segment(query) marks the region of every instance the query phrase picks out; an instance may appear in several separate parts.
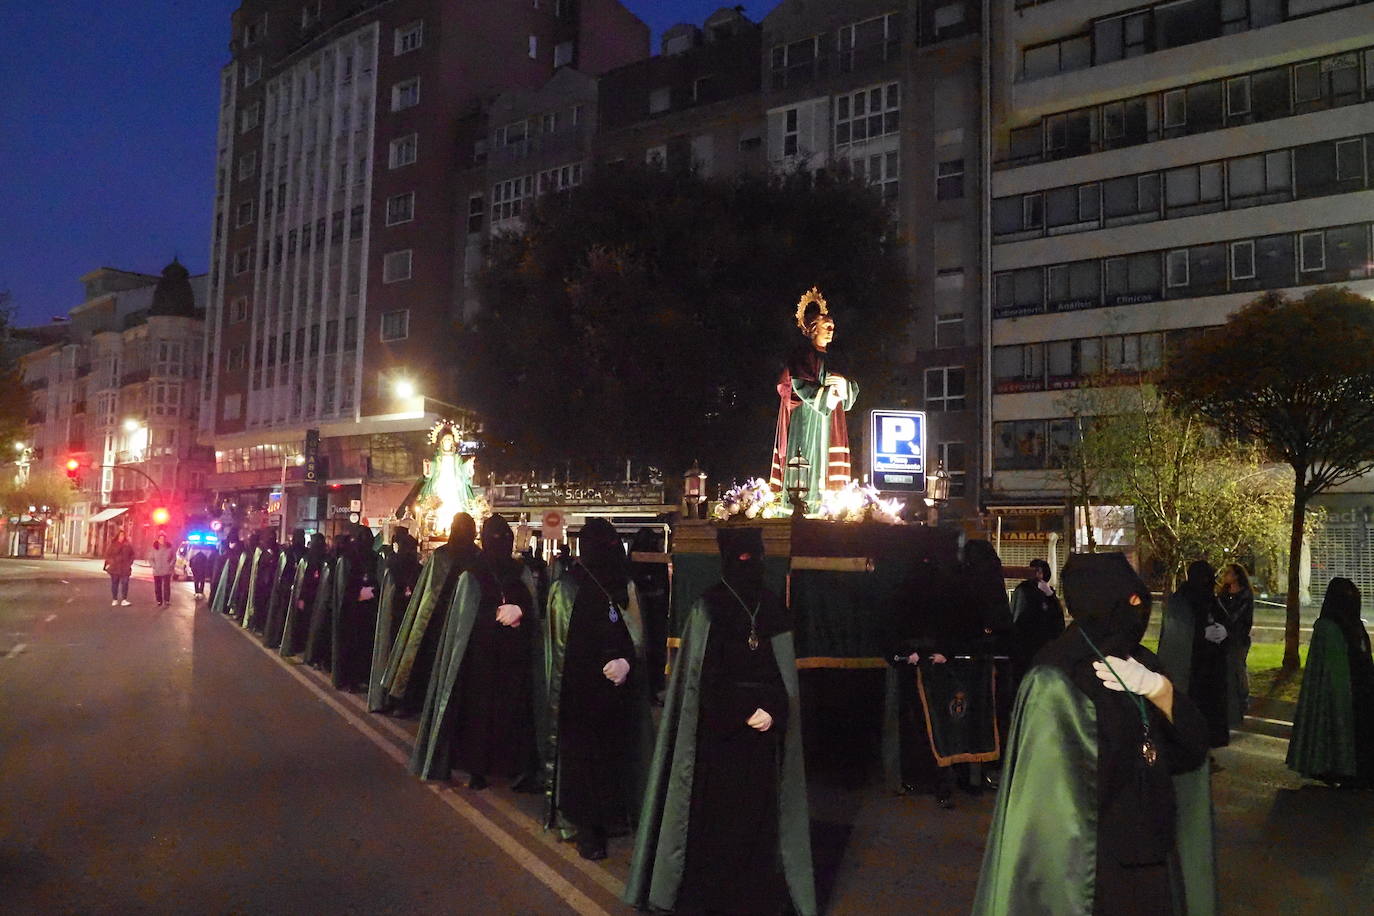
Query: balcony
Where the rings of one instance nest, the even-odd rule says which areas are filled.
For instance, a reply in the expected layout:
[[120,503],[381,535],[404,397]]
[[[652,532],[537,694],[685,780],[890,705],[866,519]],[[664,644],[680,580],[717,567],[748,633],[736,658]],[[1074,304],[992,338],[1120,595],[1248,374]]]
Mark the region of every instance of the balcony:
[[121,386],[125,386],[145,382],[150,378],[150,370],[146,368],[123,374],[120,379]]
[[497,166],[517,162],[537,155],[575,157],[582,155],[590,146],[592,132],[591,125],[581,124],[574,127],[545,134],[534,134],[514,143],[491,151],[488,157],[488,165]]

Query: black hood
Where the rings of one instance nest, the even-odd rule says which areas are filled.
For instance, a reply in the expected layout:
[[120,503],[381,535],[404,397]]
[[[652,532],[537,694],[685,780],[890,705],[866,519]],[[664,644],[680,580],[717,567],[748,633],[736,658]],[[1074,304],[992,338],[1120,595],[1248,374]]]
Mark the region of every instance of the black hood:
[[756,602],[763,587],[764,577],[764,545],[762,528],[735,528],[719,528],[717,538],[721,559],[723,580],[748,603]]
[[[1072,554],[1061,573],[1063,597],[1075,624],[1085,632],[1104,655],[1129,656],[1138,646],[1148,626],[1151,600],[1149,589],[1122,553]],[[1138,598],[1138,604],[1131,604],[1132,597]]]

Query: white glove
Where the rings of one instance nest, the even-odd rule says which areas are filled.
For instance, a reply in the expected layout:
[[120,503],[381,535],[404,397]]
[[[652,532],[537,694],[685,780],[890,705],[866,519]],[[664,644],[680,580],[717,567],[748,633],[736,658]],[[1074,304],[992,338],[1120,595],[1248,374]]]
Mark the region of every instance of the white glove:
[[913,652],[907,657],[906,662],[911,665],[917,665],[920,660],[920,656],[918,652]]
[[364,586],[360,588],[358,599],[360,601],[367,601],[372,599],[375,593],[373,586]]
[[1204,638],[1213,643],[1219,643],[1225,640],[1228,636],[1228,632],[1224,626],[1218,623],[1213,623],[1205,628],[1204,633]]
[[1107,659],[1111,666],[1112,671],[1101,661],[1095,661],[1093,665],[1097,675],[1107,688],[1120,692],[1124,689],[1134,694],[1150,698],[1162,695],[1168,682],[1164,676],[1149,669],[1135,659],[1110,656]]
[[496,616],[498,623],[504,626],[511,627],[518,627],[523,616],[523,612],[518,605],[508,604],[503,604],[498,607]]
[[773,718],[769,713],[761,708],[758,708],[746,721],[747,725],[761,732],[769,731],[773,723]]
[[1049,596],[1054,595],[1054,590],[1049,582],[1042,580],[1037,583],[1038,588],[1044,595]]
[[945,664],[948,660],[942,653],[934,653],[931,657],[934,664]]
[[604,665],[602,671],[603,675],[616,686],[620,686],[624,684],[628,676],[630,665],[626,659],[622,658],[618,658],[612,660]]

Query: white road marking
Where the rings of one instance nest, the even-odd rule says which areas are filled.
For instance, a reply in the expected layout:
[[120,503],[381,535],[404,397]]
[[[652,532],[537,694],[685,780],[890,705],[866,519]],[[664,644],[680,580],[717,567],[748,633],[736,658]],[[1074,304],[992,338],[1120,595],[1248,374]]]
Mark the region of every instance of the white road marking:
[[14,658],[26,650],[28,644],[24,643],[18,643],[10,649],[5,658]]
[[[588,897],[522,845],[517,839],[493,822],[448,786],[435,783],[423,783],[427,788],[513,859],[523,868],[561,898],[576,912],[585,916],[611,916],[608,912]],[[318,685],[295,665],[263,646],[250,631],[236,625],[230,628],[240,634],[289,673],[396,763],[408,769],[409,759],[407,754],[393,742],[378,732],[369,721],[351,710],[328,691]]]

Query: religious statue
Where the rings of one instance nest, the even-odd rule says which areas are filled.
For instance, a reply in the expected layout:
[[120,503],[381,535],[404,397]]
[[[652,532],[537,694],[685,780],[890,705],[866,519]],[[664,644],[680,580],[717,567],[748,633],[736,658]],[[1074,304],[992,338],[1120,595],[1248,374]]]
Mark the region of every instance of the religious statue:
[[470,511],[473,501],[473,455],[464,453],[462,430],[452,421],[440,419],[431,430],[429,440],[435,447],[434,456],[424,462],[424,479],[416,502],[418,507],[429,514],[433,521],[430,530],[446,531],[455,514]]
[[835,323],[819,290],[814,287],[800,299],[796,312],[796,324],[805,337],[791,353],[777,384],[780,402],[769,485],[774,491],[793,490],[809,515],[819,511],[825,491],[842,489],[851,481],[851,463],[846,416],[858,396],[858,387],[853,380],[830,370],[828,349],[835,333]]

